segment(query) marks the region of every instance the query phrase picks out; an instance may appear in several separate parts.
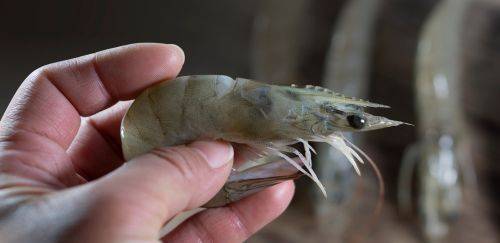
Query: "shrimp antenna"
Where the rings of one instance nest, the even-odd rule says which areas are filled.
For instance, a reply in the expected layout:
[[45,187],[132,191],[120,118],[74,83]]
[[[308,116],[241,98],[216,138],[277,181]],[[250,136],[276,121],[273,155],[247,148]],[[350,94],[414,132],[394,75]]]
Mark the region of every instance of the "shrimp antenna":
[[379,197],[378,197],[376,206],[374,212],[374,214],[377,218],[380,214],[384,203],[385,188],[385,184],[381,173],[378,167],[374,161],[364,152],[358,147],[348,140],[342,135],[343,139],[358,152],[364,157],[366,158],[370,165],[372,167],[375,174],[379,183]]

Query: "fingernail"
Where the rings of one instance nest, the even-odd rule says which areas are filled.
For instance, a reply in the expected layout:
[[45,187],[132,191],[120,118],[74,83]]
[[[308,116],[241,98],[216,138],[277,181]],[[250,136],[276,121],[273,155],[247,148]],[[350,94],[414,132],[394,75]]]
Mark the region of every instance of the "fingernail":
[[197,141],[190,144],[189,146],[198,150],[201,152],[202,156],[204,156],[207,162],[211,168],[219,168],[223,166],[232,161],[234,153],[232,146],[228,142],[212,141]]

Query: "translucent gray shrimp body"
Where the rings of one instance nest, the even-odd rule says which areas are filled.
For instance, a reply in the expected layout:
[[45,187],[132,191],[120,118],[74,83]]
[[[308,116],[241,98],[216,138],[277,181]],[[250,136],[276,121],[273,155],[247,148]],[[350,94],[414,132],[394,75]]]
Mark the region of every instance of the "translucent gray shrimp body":
[[[368,89],[370,81],[370,72],[376,25],[384,1],[378,0],[348,0],[343,6],[339,15],[338,20],[334,27],[330,45],[327,55],[323,85],[324,87],[357,97],[365,97],[368,93]],[[315,146],[318,153],[314,162],[320,177],[328,192],[328,200],[324,200],[318,193],[314,206],[320,230],[331,235],[332,230],[337,233],[332,235],[336,236],[331,242],[342,242],[342,236],[351,227],[356,227],[352,214],[352,210],[356,210],[351,204],[357,199],[355,195],[356,187],[361,179],[353,174],[348,162],[343,154],[327,144],[321,143]],[[345,134],[345,138],[356,144],[363,144],[363,139],[360,133]],[[383,181],[379,180],[379,193],[383,198],[384,190]],[[375,206],[377,213],[383,201],[381,197]]]
[[[259,166],[236,171],[230,176],[229,181],[209,206],[220,206],[239,199],[255,191],[287,179],[296,178],[299,171],[313,179],[324,190],[312,169],[311,160],[311,149],[307,141],[325,142],[341,150],[356,168],[356,160],[362,161],[360,157],[352,148],[345,144],[339,132],[346,131],[365,131],[399,125],[403,123],[366,113],[361,108],[368,107],[387,107],[382,105],[343,96],[321,87],[307,86],[303,88],[271,85],[240,78],[235,79],[221,75],[197,75],[181,77],[163,82],[144,91],[134,102],[122,121],[121,133],[124,156],[127,160],[159,146],[171,146],[189,143],[198,139],[219,139],[245,145],[264,158],[255,163]],[[276,156],[283,159],[275,162],[282,166],[272,166],[270,161],[265,160],[269,156]],[[303,143],[305,153],[287,145]],[[295,154],[300,161],[290,158]],[[239,182],[237,189],[233,186]],[[246,173],[250,176],[240,176]],[[234,178],[243,178],[235,181]]]
[[429,242],[439,241],[446,236],[453,221],[461,212],[463,200],[464,178],[464,172],[473,172],[467,163],[463,163],[463,154],[467,150],[464,146],[465,136],[465,122],[460,99],[460,87],[462,64],[460,41],[460,37],[467,7],[471,3],[467,0],[446,0],[438,4],[423,27],[417,55],[416,78],[415,85],[418,117],[419,137],[419,142],[407,151],[401,170],[398,196],[402,210],[409,211],[411,207],[411,175],[416,167],[419,184],[418,199],[419,205],[418,209],[424,235]]

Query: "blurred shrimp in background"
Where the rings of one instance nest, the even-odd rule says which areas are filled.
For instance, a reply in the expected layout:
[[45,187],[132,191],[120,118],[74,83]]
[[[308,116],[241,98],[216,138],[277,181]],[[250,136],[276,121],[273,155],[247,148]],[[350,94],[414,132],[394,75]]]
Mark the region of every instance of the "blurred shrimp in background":
[[270,80],[276,84],[321,85],[339,92],[391,106],[391,110],[381,114],[416,125],[347,137],[370,155],[380,168],[385,184],[384,204],[380,212],[375,209],[380,196],[376,175],[368,165],[362,167],[362,176],[357,176],[344,159],[326,148],[317,145],[320,156],[314,163],[320,178],[325,184],[329,197],[324,199],[307,179],[300,180],[293,203],[283,216],[248,241],[255,242],[500,242],[500,164],[500,120],[497,107],[500,102],[500,2],[493,0],[328,0],[192,1],[150,1],[146,3],[128,0],[86,1],[0,2],[1,19],[0,109],[4,110],[19,84],[31,71],[44,64],[124,44],[136,42],[161,42],[178,44],[186,52],[186,62],[180,75],[217,73],[260,80]]

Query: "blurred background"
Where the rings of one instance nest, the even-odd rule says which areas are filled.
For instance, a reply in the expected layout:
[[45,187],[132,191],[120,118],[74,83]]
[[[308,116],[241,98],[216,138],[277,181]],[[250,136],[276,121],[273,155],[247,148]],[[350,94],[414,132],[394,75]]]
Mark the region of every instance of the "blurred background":
[[327,188],[329,197],[322,197],[315,186],[305,178],[298,181],[297,193],[291,206],[283,216],[251,238],[250,242],[500,242],[500,116],[500,8],[500,0],[334,0],[178,1],[89,0],[83,1],[0,1],[0,95],[0,108],[2,114],[16,89],[30,72],[42,65],[129,43],[140,42],[174,43],[182,47],[187,55],[181,75],[200,74],[218,74],[255,79],[278,84],[308,84],[321,85],[342,93],[389,105],[393,108],[376,112],[394,119],[405,121],[416,125],[387,129],[349,137],[372,157],[380,168],[385,184],[384,207],[378,212],[375,207],[380,198],[377,179],[369,165],[363,166],[361,176],[356,176],[354,170],[333,151],[317,146],[323,156],[317,158],[315,166]]

